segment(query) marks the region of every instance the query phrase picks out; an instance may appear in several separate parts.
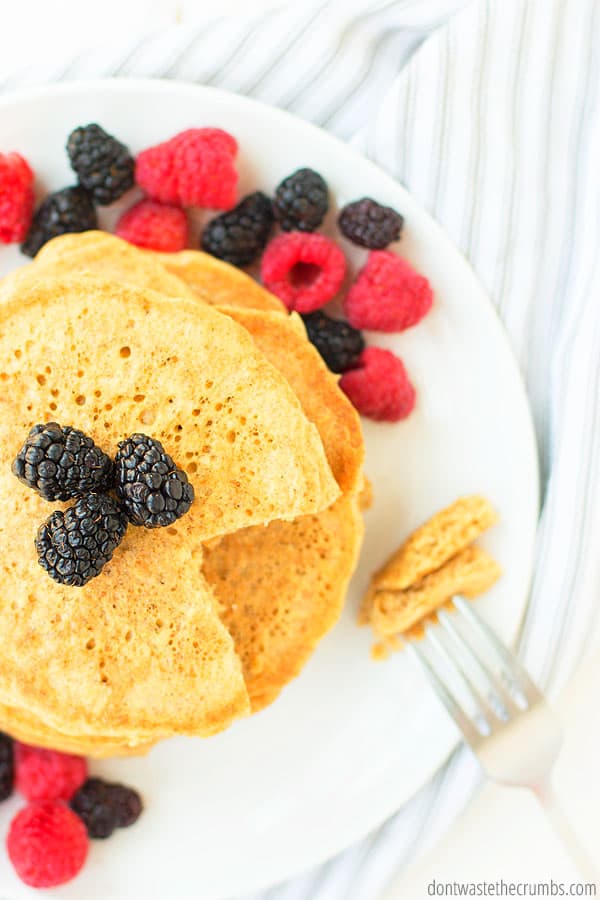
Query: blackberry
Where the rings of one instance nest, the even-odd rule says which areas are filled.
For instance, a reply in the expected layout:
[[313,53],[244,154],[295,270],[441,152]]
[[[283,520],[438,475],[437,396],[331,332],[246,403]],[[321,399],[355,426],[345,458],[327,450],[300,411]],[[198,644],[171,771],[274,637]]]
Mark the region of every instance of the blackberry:
[[64,511],[55,511],[38,531],[35,543],[39,563],[55,581],[70,586],[82,586],[98,575],[121,541],[127,528],[127,517],[113,499],[103,494],[92,493],[80,499],[74,506]]
[[104,839],[110,836],[116,828],[127,827],[135,823],[141,814],[143,807],[141,799],[137,792],[123,785],[107,782],[100,778],[88,778],[70,800],[70,806],[83,822],[90,838]]
[[263,192],[255,192],[244,198],[234,209],[211,220],[204,231],[201,243],[202,249],[216,257],[236,266],[244,266],[254,261],[261,253],[266,245],[274,220],[272,205],[270,200]]
[[185,473],[177,467],[160,442],[143,434],[136,433],[120,443],[115,459],[116,471],[116,491],[131,522],[135,525],[151,528],[171,525],[188,511],[194,499],[194,490]]
[[374,250],[383,249],[393,242],[399,239],[404,221],[402,216],[390,207],[383,206],[370,198],[364,198],[347,205],[342,209],[338,218],[338,224],[342,234],[355,244]]
[[76,186],[63,189],[47,196],[35,213],[29,231],[21,248],[22,252],[31,257],[35,256],[44,244],[53,238],[66,233],[73,233],[96,229],[98,225],[96,211],[90,196],[82,187]]
[[12,795],[14,784],[14,755],[13,740],[6,734],[0,732],[0,801],[5,800]]
[[102,492],[110,488],[113,479],[114,465],[111,459],[95,445],[94,441],[83,433],[69,426],[62,427],[55,422],[34,425],[11,467],[13,474],[22,482],[35,490],[44,499],[50,501],[64,501],[82,496],[91,492]]
[[274,204],[274,213],[284,231],[297,230],[307,232],[315,231],[321,224],[329,208],[328,193],[328,187],[321,175],[309,168],[304,168],[297,171],[283,180],[276,190]]
[[89,192],[95,202],[101,205],[109,205],[119,198],[134,185],[134,160],[127,147],[95,123],[76,128],[70,135],[67,144],[67,151],[71,165],[78,177],[79,184]]
[[313,343],[332,372],[342,373],[353,367],[365,347],[365,343],[362,333],[344,321],[332,319],[319,311],[303,316],[309,340]]

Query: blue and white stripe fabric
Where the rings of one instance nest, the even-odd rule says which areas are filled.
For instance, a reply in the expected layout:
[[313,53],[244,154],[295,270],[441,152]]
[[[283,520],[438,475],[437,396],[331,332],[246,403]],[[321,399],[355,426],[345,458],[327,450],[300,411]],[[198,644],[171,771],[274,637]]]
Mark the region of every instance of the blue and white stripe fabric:
[[[238,16],[207,18],[157,34],[138,36],[73,59],[38,63],[0,83],[3,90],[39,82],[119,75],[170,78],[227,88],[290,110],[350,141],[405,185],[446,229],[485,284],[509,333],[533,406],[542,465],[543,498],[533,590],[521,634],[521,654],[534,675],[551,691],[562,685],[584,652],[597,625],[597,596],[600,568],[600,362],[600,178],[597,173],[600,156],[600,3],[596,0],[337,0],[326,3],[311,0]],[[433,845],[476,789],[479,775],[468,753],[459,749],[432,781],[404,809],[365,840],[301,878],[254,896],[251,900],[374,900],[397,870]]]

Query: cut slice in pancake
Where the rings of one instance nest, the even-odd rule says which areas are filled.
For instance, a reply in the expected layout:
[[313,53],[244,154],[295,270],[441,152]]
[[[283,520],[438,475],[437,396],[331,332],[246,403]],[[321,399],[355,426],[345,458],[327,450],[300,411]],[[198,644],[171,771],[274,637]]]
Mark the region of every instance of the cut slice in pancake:
[[243,271],[201,251],[187,250],[176,253],[160,253],[152,251],[146,251],[160,261],[168,271],[183,281],[203,300],[211,305],[236,307],[278,312],[287,314],[287,310],[282,302]]
[[[315,427],[308,422],[288,383],[260,354],[247,333],[232,320],[195,301],[176,301],[129,287],[86,277],[33,284],[0,306],[0,345],[3,361],[0,427],[0,531],[2,602],[0,610],[0,701],[9,706],[30,711],[51,727],[67,735],[103,734],[145,744],[150,733],[213,733],[246,711],[247,696],[230,636],[215,615],[213,598],[200,573],[202,539],[236,530],[250,520],[263,522],[329,506],[339,494]],[[191,475],[197,498],[189,513],[170,528],[150,532],[132,527],[103,574],[81,589],[54,584],[38,565],[32,543],[36,529],[53,508],[15,479],[9,467],[31,425],[52,419],[81,428],[112,454],[119,439],[140,428],[159,438]]]
[[364,528],[359,506],[363,484],[364,443],[359,418],[313,346],[307,340],[301,320],[295,315],[285,318],[277,313],[224,309],[249,331],[258,347],[289,381],[309,418],[319,430],[332,471],[344,494],[331,508],[313,516],[297,518],[294,522],[273,522],[265,528],[251,528],[223,537],[217,545],[205,548],[203,571],[220,602],[222,618],[230,632],[242,661],[253,712],[270,704],[290,680],[297,676],[319,642],[339,618],[350,579],[356,565]]
[[237,717],[247,712],[247,697],[238,659],[229,635],[217,617],[211,592],[200,573],[201,555],[184,546],[180,536],[164,528],[151,533],[131,527],[118,551],[99,577],[80,589],[54,583],[38,565],[32,543],[36,527],[48,514],[48,505],[29,490],[26,496],[13,497],[8,475],[2,475],[0,487],[2,510],[12,510],[0,527],[2,602],[0,606],[0,699],[7,705],[32,712],[54,729],[68,734],[112,733],[128,742],[143,743],[150,732],[210,734],[228,726]]
[[290,523],[276,522],[265,528],[251,528],[226,537],[215,548],[205,550],[203,571],[221,605],[221,615],[234,640],[242,664],[253,713],[270,704],[290,680],[297,676],[321,639],[337,621],[342,610],[349,581],[355,567],[363,535],[363,525],[356,495],[347,495],[319,515],[300,518]]
[[342,492],[353,492],[362,486],[362,468],[364,461],[364,441],[358,414],[346,396],[339,388],[337,378],[328,369],[317,350],[308,342],[302,321],[296,314],[286,317],[270,312],[225,308],[221,310],[231,316],[249,332],[258,348],[265,356],[285,377],[299,399],[307,418],[317,426],[333,474]]
[[166,296],[196,299],[196,293],[181,280],[166,270],[153,255],[111,234],[100,231],[89,231],[81,233],[61,235],[50,241],[41,248],[34,261],[9,275],[8,279],[39,277],[49,277],[69,276],[83,272],[90,272],[95,276],[132,284],[140,288],[153,290]]

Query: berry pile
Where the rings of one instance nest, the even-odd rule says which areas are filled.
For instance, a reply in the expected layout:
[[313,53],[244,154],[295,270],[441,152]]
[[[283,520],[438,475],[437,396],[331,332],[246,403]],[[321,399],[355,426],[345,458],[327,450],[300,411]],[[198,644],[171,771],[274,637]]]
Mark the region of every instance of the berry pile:
[[[142,434],[134,434],[120,443],[114,462],[81,431],[53,422],[34,426],[12,464],[12,471],[19,480],[48,500],[77,500],[76,504],[63,511],[57,510],[40,526],[35,541],[39,565],[58,583],[81,588],[100,573],[123,539],[129,524],[153,528],[171,525],[188,511],[194,499],[194,490],[183,470],[176,466],[159,441]],[[116,500],[108,493],[114,489]]]
[[[391,351],[366,347],[361,329],[386,332],[400,332],[418,323],[431,308],[433,296],[429,283],[404,260],[385,248],[400,238],[404,218],[395,210],[366,197],[344,206],[337,217],[340,233],[355,245],[369,250],[368,258],[341,302],[348,321],[326,315],[322,308],[339,294],[346,276],[346,259],[340,246],[330,238],[314,232],[322,224],[329,208],[329,190],[322,176],[310,169],[304,168],[283,179],[275,192],[272,209],[281,231],[267,246],[262,256],[260,274],[264,286],[281,299],[288,309],[302,313],[308,336],[332,371],[342,375],[340,386],[360,413],[376,420],[395,422],[407,417],[415,406],[415,392],[402,363]],[[235,261],[235,249],[230,242],[231,261]]]
[[[262,191],[248,195],[234,209],[212,219],[205,228],[200,244],[206,252],[237,266],[247,266],[260,257],[260,277],[264,286],[279,298],[289,310],[302,314],[309,338],[332,371],[343,376],[340,385],[360,413],[376,420],[395,422],[407,417],[414,408],[416,395],[401,360],[388,350],[366,348],[361,329],[385,332],[400,332],[417,324],[431,308],[433,296],[429,282],[411,267],[407,261],[386,249],[401,236],[404,220],[396,210],[366,196],[341,208],[337,222],[341,234],[355,245],[369,251],[366,261],[343,298],[342,305],[347,321],[326,315],[321,309],[336,297],[343,287],[347,268],[344,252],[336,241],[316,231],[323,223],[330,207],[330,191],[322,175],[309,168],[301,168],[284,178],[276,188],[272,202]],[[267,243],[274,224],[281,230]],[[169,165],[165,163],[166,180],[171,177]]]
[[135,823],[143,810],[141,798],[136,791],[123,785],[110,783],[99,778],[88,777],[87,761],[81,757],[35,747],[14,741],[7,735],[0,733],[0,800],[6,800],[16,788],[29,802],[15,816],[10,824],[6,844],[9,858],[19,878],[31,888],[48,888],[67,883],[81,871],[89,851],[89,839],[106,838],[117,828],[127,827]]

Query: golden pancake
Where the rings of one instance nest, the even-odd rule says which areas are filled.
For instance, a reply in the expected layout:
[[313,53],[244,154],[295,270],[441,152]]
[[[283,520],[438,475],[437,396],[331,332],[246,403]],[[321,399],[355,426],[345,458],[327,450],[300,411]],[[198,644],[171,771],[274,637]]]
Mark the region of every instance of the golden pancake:
[[57,420],[83,428],[110,450],[128,433],[142,430],[163,441],[185,467],[195,487],[197,500],[182,527],[198,541],[278,518],[289,520],[328,507],[339,495],[317,429],[306,418],[288,383],[257,349],[245,329],[209,307],[192,301],[176,301],[130,287],[89,277],[40,282],[10,295],[0,310],[6,364],[0,376],[4,382],[5,422],[17,450],[32,422]]
[[33,277],[59,277],[89,271],[95,276],[132,284],[140,288],[153,290],[166,296],[196,299],[197,295],[186,283],[167,271],[153,255],[109,233],[100,231],[88,231],[81,233],[62,235],[51,240],[40,249],[34,261],[16,270],[7,277],[6,282],[22,282],[23,277],[28,281]]
[[[347,495],[325,512],[288,523],[273,522],[267,527],[253,528],[222,538],[213,552],[205,551],[205,574],[221,602],[222,618],[232,635],[244,666],[244,674],[254,712],[273,701],[286,683],[296,676],[312,653],[317,643],[338,619],[362,539],[363,525],[359,510],[359,490],[363,485],[362,467],[364,448],[359,418],[314,348],[308,343],[301,320],[295,314],[286,319],[276,314],[237,310],[225,310],[249,331],[259,348],[290,382],[307,416],[319,430],[334,476]],[[78,752],[94,755],[122,752],[112,737],[69,744]],[[64,737],[42,732],[42,738],[52,746]]]
[[[11,298],[4,288],[0,334],[4,362],[0,446],[0,503],[6,512],[0,530],[2,595],[8,599],[0,610],[0,642],[4,644],[0,667],[0,700],[6,705],[32,712],[46,724],[67,735],[104,734],[144,743],[151,733],[212,733],[246,710],[247,700],[231,639],[214,614],[211,592],[200,576],[201,541],[251,521],[266,521],[328,506],[339,495],[315,427],[308,422],[287,383],[257,351],[247,333],[228,318],[194,301],[174,301],[129,287],[86,277],[32,284]],[[160,438],[189,472],[198,497],[189,513],[172,528],[150,532],[132,527],[102,575],[81,589],[54,584],[37,564],[33,547],[35,530],[53,508],[13,478],[9,465],[32,424],[50,419],[80,427],[111,453],[121,437],[141,428]]]
[[161,253],[153,251],[145,251],[160,261],[168,271],[183,281],[203,300],[211,305],[236,307],[278,312],[287,314],[287,310],[282,302],[243,271],[201,251],[187,250],[176,253]]

